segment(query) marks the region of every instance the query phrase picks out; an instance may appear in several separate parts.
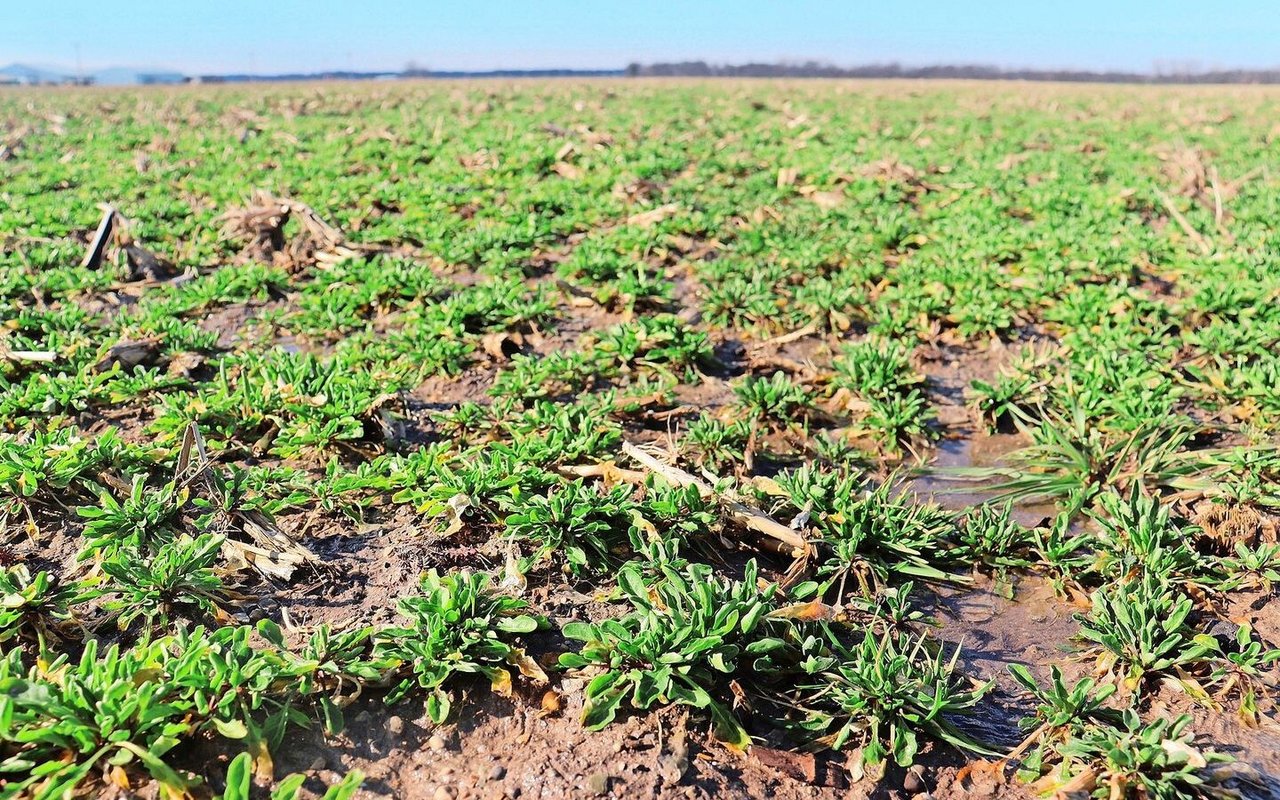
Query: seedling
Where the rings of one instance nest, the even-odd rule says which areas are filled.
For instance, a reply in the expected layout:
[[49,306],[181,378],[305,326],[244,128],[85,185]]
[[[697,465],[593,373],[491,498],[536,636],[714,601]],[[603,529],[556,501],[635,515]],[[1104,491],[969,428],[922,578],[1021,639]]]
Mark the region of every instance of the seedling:
[[765,423],[786,426],[812,404],[811,395],[805,387],[796,383],[783,372],[777,371],[768,379],[753,376],[749,376],[733,388],[742,409],[747,416]]
[[1180,595],[1159,575],[1145,572],[1136,577],[1123,579],[1099,589],[1092,594],[1092,611],[1076,616],[1081,626],[1081,637],[1092,644],[1098,655],[1098,667],[1101,673],[1117,675],[1126,689],[1135,690],[1150,677],[1198,668],[1218,654],[1219,646],[1212,637],[1196,633],[1189,620],[1193,606],[1191,599]]
[[[252,794],[253,760],[248,753],[241,753],[232,760],[227,769],[225,790],[217,800],[251,800]],[[329,787],[319,800],[353,800],[364,780],[364,775],[358,769],[347,774],[340,782]],[[301,795],[307,776],[300,773],[288,776],[279,782],[272,790],[269,800],[297,800]]]
[[935,505],[916,502],[906,494],[895,494],[891,480],[874,487],[863,487],[854,481],[846,479],[834,484],[830,497],[813,517],[822,539],[816,542],[820,554],[816,572],[824,587],[834,588],[837,600],[856,587],[865,595],[874,594],[875,585],[903,579],[920,579],[945,582],[962,579],[941,569],[949,559],[945,554],[950,540],[956,534],[956,525],[951,515]]
[[633,609],[619,619],[597,624],[574,622],[562,627],[566,637],[583,642],[580,652],[561,655],[560,666],[582,670],[590,676],[582,722],[589,729],[601,729],[613,721],[624,702],[639,710],[673,702],[708,711],[719,738],[740,748],[750,745],[750,736],[718,697],[733,675],[754,670],[768,654],[784,647],[784,641],[770,633],[771,625],[765,617],[777,586],[757,587],[755,562],[751,562],[741,582],[719,579],[704,565],[689,564],[683,571],[664,566],[661,580],[649,587],[635,565],[625,565],[619,573],[619,586]]
[[96,470],[117,457],[123,449],[123,444],[115,433],[109,430],[95,441],[79,436],[70,428],[62,428],[49,433],[36,432],[28,439],[0,435],[0,529],[4,529],[6,520],[25,518],[32,530],[37,529],[33,508],[54,504],[60,497],[68,499],[86,496],[99,489],[94,479]]
[[224,538],[207,534],[196,538],[181,536],[159,545],[153,556],[146,556],[131,548],[120,550],[102,564],[103,571],[112,581],[107,591],[114,596],[102,604],[104,608],[116,614],[119,627],[125,630],[135,619],[144,618],[150,628],[159,620],[176,615],[188,616],[193,612],[221,622],[231,619],[222,607],[235,597],[224,585],[216,568]]
[[1160,718],[1144,725],[1133,710],[1125,709],[1120,727],[1086,726],[1057,749],[1063,762],[1044,784],[1045,789],[1063,786],[1070,780],[1085,784],[1084,777],[1096,785],[1094,797],[1129,798],[1206,798],[1228,796],[1223,782],[1229,774],[1220,768],[1232,761],[1231,756],[1196,746],[1187,730],[1192,717]]
[[62,629],[73,619],[72,606],[79,598],[76,588],[59,586],[58,580],[43,570],[32,576],[27,566],[20,564],[0,569],[0,643],[8,643],[16,639],[31,642],[56,641],[62,638]]
[[963,750],[989,755],[995,752],[958,729],[948,718],[971,711],[994,684],[966,685],[956,672],[959,650],[948,659],[924,638],[890,632],[876,635],[868,631],[856,646],[848,647],[829,627],[822,638],[805,642],[805,657],[801,664],[805,677],[796,692],[799,706],[806,715],[797,725],[820,744],[839,750],[853,748],[857,774],[866,766],[879,770],[887,759],[902,767],[912,766],[919,751],[921,734],[936,738]]
[[547,623],[542,618],[526,613],[527,602],[497,594],[490,586],[490,577],[482,573],[463,573],[442,576],[432,570],[421,578],[421,594],[401,600],[397,608],[406,623],[381,632],[373,652],[374,662],[402,677],[387,697],[387,703],[395,703],[415,690],[426,690],[426,714],[439,724],[448,717],[453,701],[445,684],[455,682],[458,675],[482,675],[499,694],[511,694],[514,671],[536,682],[546,682],[546,676],[533,660],[513,643],[519,636],[533,632]]
[[566,569],[576,575],[606,571],[617,564],[630,548],[632,540],[630,534],[635,506],[630,499],[630,487],[620,486],[608,492],[599,492],[577,479],[546,496],[534,495],[521,504],[513,506],[513,513],[506,518],[507,535],[535,546],[535,562],[554,558],[562,561]]
[[1012,518],[1012,503],[1001,504],[986,504],[976,507],[969,512],[959,526],[957,537],[957,547],[953,554],[962,562],[973,564],[975,569],[991,570],[1000,582],[1006,581],[1012,570],[1026,568],[1033,562],[1030,557],[1035,541],[1033,533]]
[[742,461],[751,432],[750,422],[741,419],[727,422],[704,414],[690,423],[687,433],[687,439],[692,458],[697,462],[713,470],[720,470],[732,464]]
[[80,557],[87,558],[98,552],[108,558],[124,549],[144,552],[156,549],[174,537],[178,515],[191,496],[188,488],[172,482],[149,489],[145,475],[136,475],[133,480],[130,495],[121,503],[105,490],[100,496],[100,505],[96,507],[81,507],[76,510],[78,514],[89,521],[84,526],[83,535],[88,542]]

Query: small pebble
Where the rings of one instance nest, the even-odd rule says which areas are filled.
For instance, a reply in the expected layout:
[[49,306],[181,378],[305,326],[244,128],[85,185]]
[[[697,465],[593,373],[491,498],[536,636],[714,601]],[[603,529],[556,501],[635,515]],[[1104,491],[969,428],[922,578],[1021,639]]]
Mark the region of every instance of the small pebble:
[[590,793],[596,795],[602,795],[607,794],[609,790],[610,776],[602,772],[597,772],[590,775],[587,781],[587,788]]
[[499,764],[495,764],[490,770],[488,774],[489,780],[500,780],[506,775],[506,771],[505,767]]
[[433,734],[427,741],[428,748],[434,752],[439,752],[444,750],[446,746],[445,740],[438,734]]
[[404,721],[399,715],[392,715],[387,721],[387,730],[391,735],[398,736],[404,731]]
[[433,796],[435,800],[454,800],[457,796],[457,791],[454,787],[448,786],[440,786],[435,791]]
[[910,793],[917,793],[925,790],[925,786],[922,775],[918,767],[913,767],[907,771],[904,780],[903,789]]

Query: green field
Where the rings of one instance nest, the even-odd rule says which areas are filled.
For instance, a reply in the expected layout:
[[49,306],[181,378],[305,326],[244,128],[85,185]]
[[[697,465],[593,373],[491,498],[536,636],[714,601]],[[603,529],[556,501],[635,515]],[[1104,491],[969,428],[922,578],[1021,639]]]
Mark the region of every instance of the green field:
[[190,87],[174,90],[0,90],[0,797],[660,797],[1033,796],[1167,798],[1280,794],[1280,729],[1272,719],[1280,616],[1270,605],[1280,573],[1280,174],[1280,92],[1258,88],[1146,88],[960,83],[619,81]]

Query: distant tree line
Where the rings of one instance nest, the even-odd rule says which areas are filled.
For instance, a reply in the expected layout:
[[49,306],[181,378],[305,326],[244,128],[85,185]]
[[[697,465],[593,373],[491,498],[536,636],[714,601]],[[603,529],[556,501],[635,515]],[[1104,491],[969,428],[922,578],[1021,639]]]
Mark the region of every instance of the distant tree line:
[[1280,84],[1280,69],[1198,71],[1191,67],[1162,68],[1152,73],[1112,71],[1023,69],[1010,69],[980,65],[941,65],[909,68],[896,63],[841,67],[817,61],[720,65],[699,61],[645,64],[633,63],[622,69],[499,69],[479,71],[459,70],[436,70],[411,62],[398,72],[331,71],[310,73],[205,75],[186,79],[202,82],[290,81],[307,80],[356,80],[410,78],[553,78],[596,77],[733,77],[758,78],[883,78],[1004,80],[1168,84]]
[[1171,84],[1280,84],[1280,69],[1195,71],[1182,69],[1147,73],[1110,71],[1031,69],[1010,69],[980,65],[940,65],[921,67],[908,67],[895,63],[841,67],[815,61],[796,63],[751,63],[736,65],[716,65],[701,61],[647,64],[631,63],[624,72],[629,77],[739,77],[786,78],[870,78],[959,79]]
[[543,69],[500,69],[476,71],[468,70],[422,70],[411,73],[406,71],[400,75],[407,78],[422,77],[439,79],[446,78],[562,78],[585,77],[622,77],[625,71],[618,69],[583,69],[561,68],[545,68]]

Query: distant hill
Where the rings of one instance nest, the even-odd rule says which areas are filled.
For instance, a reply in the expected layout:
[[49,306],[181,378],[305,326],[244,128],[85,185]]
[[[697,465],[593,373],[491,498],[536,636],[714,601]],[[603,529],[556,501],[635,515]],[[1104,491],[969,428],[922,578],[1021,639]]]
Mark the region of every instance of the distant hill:
[[[85,73],[84,78],[95,85],[132,85],[162,83],[180,83],[186,80],[186,76],[179,72],[160,68],[138,67],[113,67]],[[0,80],[13,81],[28,84],[59,84],[76,82],[76,71],[56,66],[15,63],[0,68]]]
[[59,83],[67,81],[74,76],[55,67],[15,63],[0,68],[0,78],[26,83]]

